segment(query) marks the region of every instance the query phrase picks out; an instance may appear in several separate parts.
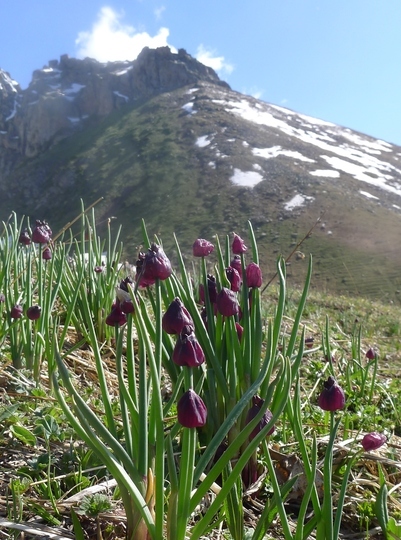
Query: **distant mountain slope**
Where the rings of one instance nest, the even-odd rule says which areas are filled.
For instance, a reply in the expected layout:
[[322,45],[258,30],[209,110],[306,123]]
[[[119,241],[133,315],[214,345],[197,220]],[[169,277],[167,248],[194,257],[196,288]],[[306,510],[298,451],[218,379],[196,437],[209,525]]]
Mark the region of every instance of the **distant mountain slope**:
[[[254,225],[266,276],[272,276],[277,253],[288,255],[321,214],[322,220],[299,250],[314,257],[313,286],[343,293],[362,294],[401,301],[401,148],[348,129],[257,100],[233,91],[211,71],[203,72],[195,61],[182,52],[180,56],[165,53],[164,73],[179,60],[181,73],[188,74],[168,89],[143,86],[142,90],[104,114],[93,114],[73,128],[73,134],[56,133],[44,143],[44,148],[31,157],[16,149],[3,149],[3,164],[13,162],[12,166],[0,168],[0,214],[4,220],[11,211],[50,220],[55,230],[78,214],[80,197],[88,205],[101,196],[105,199],[97,208],[100,221],[115,216],[122,225],[128,258],[135,260],[141,219],[145,219],[150,233],[160,233],[166,247],[172,249],[173,231],[186,251],[198,236],[209,238],[214,234],[224,235],[234,230],[246,235],[246,222],[249,218]],[[288,268],[290,279],[301,283],[307,263],[299,253]],[[13,152],[14,161],[5,158],[6,151]],[[68,85],[76,84],[72,72]],[[121,92],[110,85],[109,93]]]

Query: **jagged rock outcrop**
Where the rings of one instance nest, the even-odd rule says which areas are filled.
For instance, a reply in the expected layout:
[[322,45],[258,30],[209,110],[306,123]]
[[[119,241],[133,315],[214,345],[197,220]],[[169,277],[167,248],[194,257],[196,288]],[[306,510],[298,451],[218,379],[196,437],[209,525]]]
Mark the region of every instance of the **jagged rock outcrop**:
[[0,71],[0,160],[7,161],[6,150],[12,151],[14,163],[17,155],[31,157],[35,156],[50,144],[57,142],[83,126],[87,121],[106,116],[114,110],[134,101],[151,97],[202,80],[229,88],[211,68],[204,66],[181,49],[174,54],[167,46],[156,49],[145,48],[135,61],[101,63],[89,58],[80,60],[63,55],[59,60],[52,60],[42,69],[34,71],[31,83],[26,90],[22,90],[16,82],[12,80],[8,73]]

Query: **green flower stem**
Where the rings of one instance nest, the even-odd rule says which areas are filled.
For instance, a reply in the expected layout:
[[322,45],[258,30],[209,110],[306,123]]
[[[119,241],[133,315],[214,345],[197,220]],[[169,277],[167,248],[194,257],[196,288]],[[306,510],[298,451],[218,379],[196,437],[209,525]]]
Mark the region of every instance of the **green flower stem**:
[[279,486],[271,456],[266,441],[263,443],[265,459],[268,461],[267,462],[270,477],[277,506],[284,537],[287,540],[293,540],[294,536],[291,531],[286,511],[284,505],[284,501],[282,500],[280,486]]
[[334,537],[333,518],[332,485],[333,459],[333,449],[335,439],[341,419],[340,417],[335,423],[334,411],[330,411],[330,436],[325,455],[323,468],[324,480],[324,489],[321,519],[321,531],[319,526],[316,535],[317,540],[337,540],[338,537]]
[[164,434],[163,407],[160,389],[161,385],[162,351],[162,313],[161,290],[160,280],[156,280],[155,288],[156,298],[155,329],[156,329],[154,346],[155,356],[150,355],[150,365],[153,391],[151,405],[156,425],[155,433],[156,439],[150,442],[154,443],[156,448],[155,465],[155,504],[156,508],[155,529],[157,538],[163,538],[164,512],[164,471],[165,451]]
[[131,457],[133,461],[135,461],[133,449],[133,445],[131,423],[130,421],[129,408],[132,412],[133,404],[129,395],[125,384],[122,359],[122,345],[124,330],[120,328],[116,323],[115,328],[116,354],[116,367],[119,390],[120,406],[124,432],[125,444],[127,452]]
[[[196,428],[183,428],[182,435],[182,443],[179,482],[177,508],[177,523],[175,540],[185,540],[188,519],[190,514],[189,508],[193,483],[195,457],[197,437],[197,432]],[[193,384],[193,372],[192,368],[183,367],[184,371],[185,385],[186,389],[192,388]]]
[[[80,397],[70,383],[68,372],[58,354],[56,354],[57,362],[63,382],[76,404],[73,407],[75,416],[70,405],[66,403],[64,397],[59,388],[56,372],[53,373],[53,384],[57,398],[66,417],[78,435],[101,459],[118,483],[126,512],[128,530],[132,533],[138,523],[134,515],[139,514],[144,520],[147,526],[152,540],[156,540],[155,528],[152,516],[144,499],[146,488],[143,484],[143,479],[138,477],[137,472],[127,465],[127,460],[123,467],[119,457],[124,457],[125,450],[110,438],[108,442],[110,444],[111,450],[102,442],[97,431],[92,430],[86,417],[93,423],[93,416],[95,416],[83,400],[80,402]],[[99,420],[99,425],[103,426]]]

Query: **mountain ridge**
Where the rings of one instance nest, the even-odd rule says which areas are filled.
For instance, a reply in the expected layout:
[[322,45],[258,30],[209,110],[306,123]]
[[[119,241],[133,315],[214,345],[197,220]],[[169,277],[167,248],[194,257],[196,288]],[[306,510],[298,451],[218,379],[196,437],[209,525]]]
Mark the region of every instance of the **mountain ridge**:
[[[261,264],[272,274],[277,254],[289,254],[320,215],[321,220],[301,249],[305,254],[312,253],[315,261],[314,286],[347,294],[351,292],[386,298],[399,302],[401,286],[401,254],[399,248],[401,228],[401,148],[381,140],[235,92],[212,72],[197,71],[186,85],[175,78],[176,87],[167,91],[156,84],[144,87],[141,96],[119,105],[106,114],[89,118],[69,136],[51,139],[47,147],[33,156],[20,155],[18,163],[8,170],[0,166],[0,214],[5,220],[12,209],[21,214],[47,219],[60,228],[78,214],[80,198],[88,205],[102,196],[105,200],[96,207],[100,222],[106,222],[114,217],[122,224],[128,257],[132,258],[140,240],[141,218],[145,219],[150,232],[160,235],[167,247],[174,249],[171,235],[175,232],[186,253],[196,237],[212,238],[215,233],[226,234],[232,231],[246,234],[246,220],[252,221],[261,252]],[[301,283],[305,273],[305,263],[300,255],[287,269],[294,283]],[[181,72],[188,73],[190,66],[202,69],[181,52]],[[163,70],[174,69],[177,56],[167,55]]]

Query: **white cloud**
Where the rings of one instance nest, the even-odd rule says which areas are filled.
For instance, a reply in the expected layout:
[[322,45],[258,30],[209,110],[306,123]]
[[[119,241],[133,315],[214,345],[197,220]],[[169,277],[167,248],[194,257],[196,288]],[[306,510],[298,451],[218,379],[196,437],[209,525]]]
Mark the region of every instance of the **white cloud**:
[[224,56],[215,56],[215,51],[205,48],[202,43],[198,48],[195,56],[198,61],[220,73],[224,73],[229,74],[234,70],[234,66],[230,64],[225,60]]
[[176,49],[168,44],[169,28],[161,27],[156,35],[152,36],[145,32],[139,32],[133,27],[122,22],[123,13],[118,13],[109,7],[105,6],[101,9],[91,31],[84,31],[79,33],[75,42],[77,47],[77,56],[81,58],[90,57],[102,62],[122,60],[135,60],[144,47],[156,48],[168,45],[175,53]]
[[157,20],[159,20],[162,16],[162,15],[166,8],[164,7],[166,6],[161,6],[157,8],[155,8],[154,13]]

